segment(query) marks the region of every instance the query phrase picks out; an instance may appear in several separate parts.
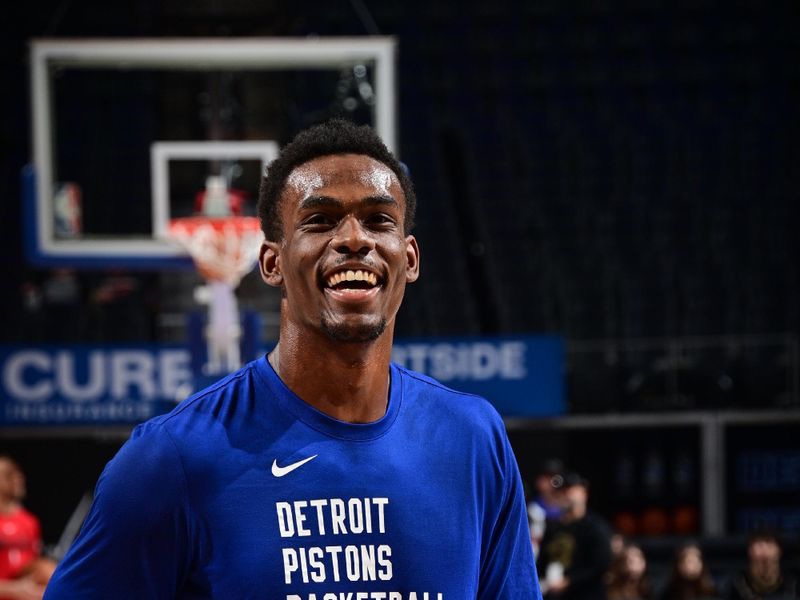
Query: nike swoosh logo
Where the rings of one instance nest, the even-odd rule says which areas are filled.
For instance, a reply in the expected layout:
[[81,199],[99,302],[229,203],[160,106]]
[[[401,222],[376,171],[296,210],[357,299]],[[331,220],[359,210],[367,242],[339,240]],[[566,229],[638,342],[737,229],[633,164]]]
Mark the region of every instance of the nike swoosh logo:
[[314,455],[299,461],[283,467],[278,466],[277,459],[273,461],[271,469],[273,476],[278,477],[282,477],[286,475],[307,463],[317,457],[319,455]]

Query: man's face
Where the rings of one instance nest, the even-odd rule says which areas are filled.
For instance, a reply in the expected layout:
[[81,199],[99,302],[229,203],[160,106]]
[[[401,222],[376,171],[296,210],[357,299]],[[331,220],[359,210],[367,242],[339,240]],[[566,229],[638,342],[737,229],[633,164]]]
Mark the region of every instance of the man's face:
[[0,458],[0,499],[6,501],[15,498],[14,479],[15,466],[12,462],[4,458]]
[[699,579],[702,574],[703,568],[703,562],[702,555],[699,549],[694,547],[689,547],[682,552],[678,564],[678,570],[685,579],[692,581]]
[[402,300],[406,284],[417,280],[419,264],[419,251],[415,238],[404,234],[405,197],[396,175],[384,164],[364,155],[346,154],[320,157],[296,167],[289,176],[280,199],[279,214],[282,220],[283,238],[280,242],[266,241],[262,247],[260,266],[265,282],[283,287],[283,317],[300,327],[320,330],[333,340],[350,343],[360,343],[377,339],[394,320]]
[[634,578],[642,577],[647,567],[646,559],[641,549],[635,546],[630,546],[625,551],[625,565],[628,575]]
[[778,544],[771,540],[763,539],[759,539],[751,543],[748,549],[749,559],[755,563],[771,563],[778,562],[781,557],[781,550]]
[[577,509],[581,509],[586,507],[588,499],[588,490],[582,485],[569,485],[563,489],[563,502],[562,506],[565,511],[571,511]]

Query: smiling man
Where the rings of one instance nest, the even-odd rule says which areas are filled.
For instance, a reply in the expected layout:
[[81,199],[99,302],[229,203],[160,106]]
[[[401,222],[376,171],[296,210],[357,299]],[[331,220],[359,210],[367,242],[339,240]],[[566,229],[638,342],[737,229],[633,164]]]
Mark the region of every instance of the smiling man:
[[300,133],[269,168],[262,185],[259,210],[266,240],[261,248],[260,269],[265,282],[282,290],[280,341],[271,353],[187,400],[170,413],[140,426],[100,477],[95,502],[78,540],[58,569],[45,598],[198,598],[308,600],[491,600],[539,598],[520,477],[501,419],[486,400],[457,392],[390,362],[395,319],[407,284],[418,279],[420,252],[411,231],[416,203],[413,188],[403,169],[371,129],[333,120]]

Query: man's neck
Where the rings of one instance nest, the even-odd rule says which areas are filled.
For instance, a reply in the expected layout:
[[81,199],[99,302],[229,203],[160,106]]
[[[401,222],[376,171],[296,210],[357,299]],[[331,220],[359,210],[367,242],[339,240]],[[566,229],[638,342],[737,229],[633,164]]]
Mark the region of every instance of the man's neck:
[[13,498],[0,498],[0,514],[9,514],[17,510],[20,506],[19,502]]
[[354,423],[365,423],[374,422],[384,416],[388,405],[389,383],[389,364],[391,359],[392,333],[389,327],[376,341],[361,343],[345,343],[334,341],[321,334],[308,336],[296,331],[289,331],[282,327],[280,342],[269,356],[269,361],[280,378],[297,396],[318,410],[338,420]]
[[562,514],[562,520],[566,523],[572,523],[577,521],[585,517],[587,512],[587,507],[575,507],[567,511]]

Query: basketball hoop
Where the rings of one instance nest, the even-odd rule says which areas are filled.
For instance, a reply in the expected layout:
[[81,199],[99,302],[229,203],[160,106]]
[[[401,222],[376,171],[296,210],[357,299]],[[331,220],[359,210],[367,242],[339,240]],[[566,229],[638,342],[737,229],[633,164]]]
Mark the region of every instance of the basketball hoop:
[[211,217],[202,216],[194,216],[170,220],[169,235],[183,246],[191,255],[200,274],[208,281],[219,281],[227,283],[233,288],[237,287],[242,277],[251,271],[257,261],[263,236],[258,218],[243,216]]
[[220,195],[225,199],[226,188],[218,189],[218,178],[209,178],[203,210],[205,214],[171,220],[169,227],[169,236],[183,246],[192,257],[199,273],[207,282],[207,287],[197,298],[208,305],[208,324],[206,331],[208,346],[208,362],[205,368],[208,375],[230,372],[241,366],[239,343],[241,331],[237,301],[234,291],[244,275],[250,272],[257,262],[263,237],[258,218],[245,216],[226,214],[226,205],[220,201]]

